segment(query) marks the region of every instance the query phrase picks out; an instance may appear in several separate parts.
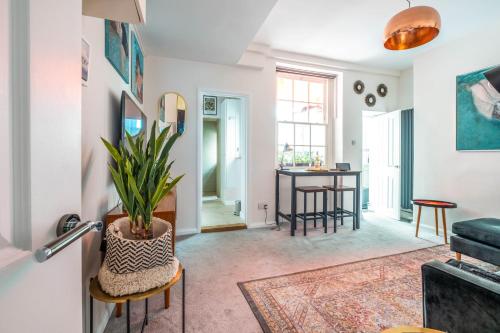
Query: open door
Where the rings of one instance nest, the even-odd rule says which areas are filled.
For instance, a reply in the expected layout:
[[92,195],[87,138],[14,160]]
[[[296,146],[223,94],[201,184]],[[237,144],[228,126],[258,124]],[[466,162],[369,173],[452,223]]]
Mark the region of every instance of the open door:
[[[0,332],[26,333],[31,332],[82,332],[84,328],[83,290],[87,290],[82,284],[82,243],[79,239],[44,263],[37,262],[32,254],[37,249],[56,238],[56,225],[61,216],[68,213],[81,214],[82,169],[81,158],[81,38],[82,30],[81,1],[72,0],[62,1],[51,0],[43,1],[11,0],[9,9],[5,1],[0,2],[0,15],[3,24],[8,25],[16,32],[4,38],[10,30],[0,30],[0,56],[8,52],[11,56],[0,57],[0,67],[4,83],[0,84],[0,96],[10,96],[12,103],[1,110],[3,116],[8,112],[12,121],[5,123],[12,127],[10,133],[2,132],[2,136],[11,135],[11,147],[4,147],[5,141],[0,142],[1,152],[11,150],[12,154],[2,154],[2,161],[11,165],[12,190],[5,192],[5,181],[0,191],[4,197],[10,198],[12,212],[10,221],[2,215],[0,235]],[[30,254],[6,266],[2,265],[16,250],[26,250]],[[57,13],[50,12],[50,8],[57,8]]]
[[370,203],[373,210],[377,213],[399,220],[400,216],[400,149],[401,113],[399,110],[393,112],[385,113],[373,118],[374,124],[378,129],[377,134],[373,136],[372,150],[370,156]]

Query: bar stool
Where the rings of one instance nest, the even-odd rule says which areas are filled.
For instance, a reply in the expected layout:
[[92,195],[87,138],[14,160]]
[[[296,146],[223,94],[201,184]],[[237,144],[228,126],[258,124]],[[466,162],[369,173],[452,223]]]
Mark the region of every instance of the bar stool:
[[[314,220],[314,226],[316,229],[316,222],[317,218],[321,217],[323,222],[324,232],[327,233],[327,189],[323,187],[315,186],[301,186],[296,188],[296,192],[302,192],[304,199],[304,207],[303,214],[296,213],[296,217],[302,219],[304,222],[304,236],[308,235],[307,234],[307,220]],[[314,193],[314,213],[307,213],[307,193]],[[322,213],[317,213],[317,193],[323,193],[323,209]]]
[[[344,225],[344,217],[353,217],[353,230],[356,230],[356,196],[355,194],[356,188],[347,186],[339,185],[327,185],[322,186],[328,190],[328,191],[332,191],[334,196],[334,212],[328,212],[328,215],[334,219],[334,233],[337,229],[337,218],[340,217],[341,221],[341,225]],[[351,212],[344,209],[344,192],[352,192],[353,202],[353,211]],[[350,163],[336,163],[336,169],[339,169],[343,171],[350,171]],[[340,200],[340,210],[337,206],[337,193],[341,193]]]

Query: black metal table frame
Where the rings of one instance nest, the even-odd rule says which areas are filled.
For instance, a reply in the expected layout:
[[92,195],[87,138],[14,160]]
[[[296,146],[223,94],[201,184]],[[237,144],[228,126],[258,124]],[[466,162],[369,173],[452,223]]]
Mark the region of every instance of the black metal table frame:
[[[297,206],[296,183],[296,177],[312,177],[316,176],[329,177],[334,177],[334,187],[337,187],[338,183],[338,177],[354,176],[356,179],[356,191],[355,189],[356,205],[353,209],[356,220],[356,229],[360,229],[360,225],[361,183],[361,171],[309,171],[297,169],[284,170],[276,169],[275,180],[275,214],[276,224],[279,225],[279,216],[291,222],[291,236],[295,236],[295,232],[297,221]],[[279,202],[280,196],[279,190],[280,186],[280,175],[291,177],[291,214],[286,214],[280,211],[280,206]],[[333,213],[334,223],[336,223],[337,217],[337,196],[334,194],[334,208]]]
[[[182,270],[182,332],[185,333],[185,267]],[[143,333],[145,326],[148,325],[148,298],[145,298],[145,314],[142,325],[141,329],[141,333]],[[130,298],[126,302],[126,309],[127,333],[130,333]],[[93,333],[93,308],[94,298],[90,294],[90,333]]]

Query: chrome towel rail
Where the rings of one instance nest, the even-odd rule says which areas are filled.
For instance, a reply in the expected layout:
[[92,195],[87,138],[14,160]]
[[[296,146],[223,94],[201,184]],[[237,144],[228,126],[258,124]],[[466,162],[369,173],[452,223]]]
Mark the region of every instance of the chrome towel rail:
[[97,231],[102,230],[103,224],[101,221],[90,221],[81,223],[78,215],[74,214],[67,214],[62,217],[58,225],[57,232],[59,237],[38,249],[35,253],[35,257],[39,263],[44,262],[90,231],[95,229]]

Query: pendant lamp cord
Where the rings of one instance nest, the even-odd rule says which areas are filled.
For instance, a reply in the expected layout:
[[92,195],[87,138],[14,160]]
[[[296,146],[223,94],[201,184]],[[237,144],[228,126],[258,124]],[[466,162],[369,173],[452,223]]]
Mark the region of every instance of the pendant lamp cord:
[[406,0],[408,3],[408,8],[411,8],[411,4],[410,0]]

